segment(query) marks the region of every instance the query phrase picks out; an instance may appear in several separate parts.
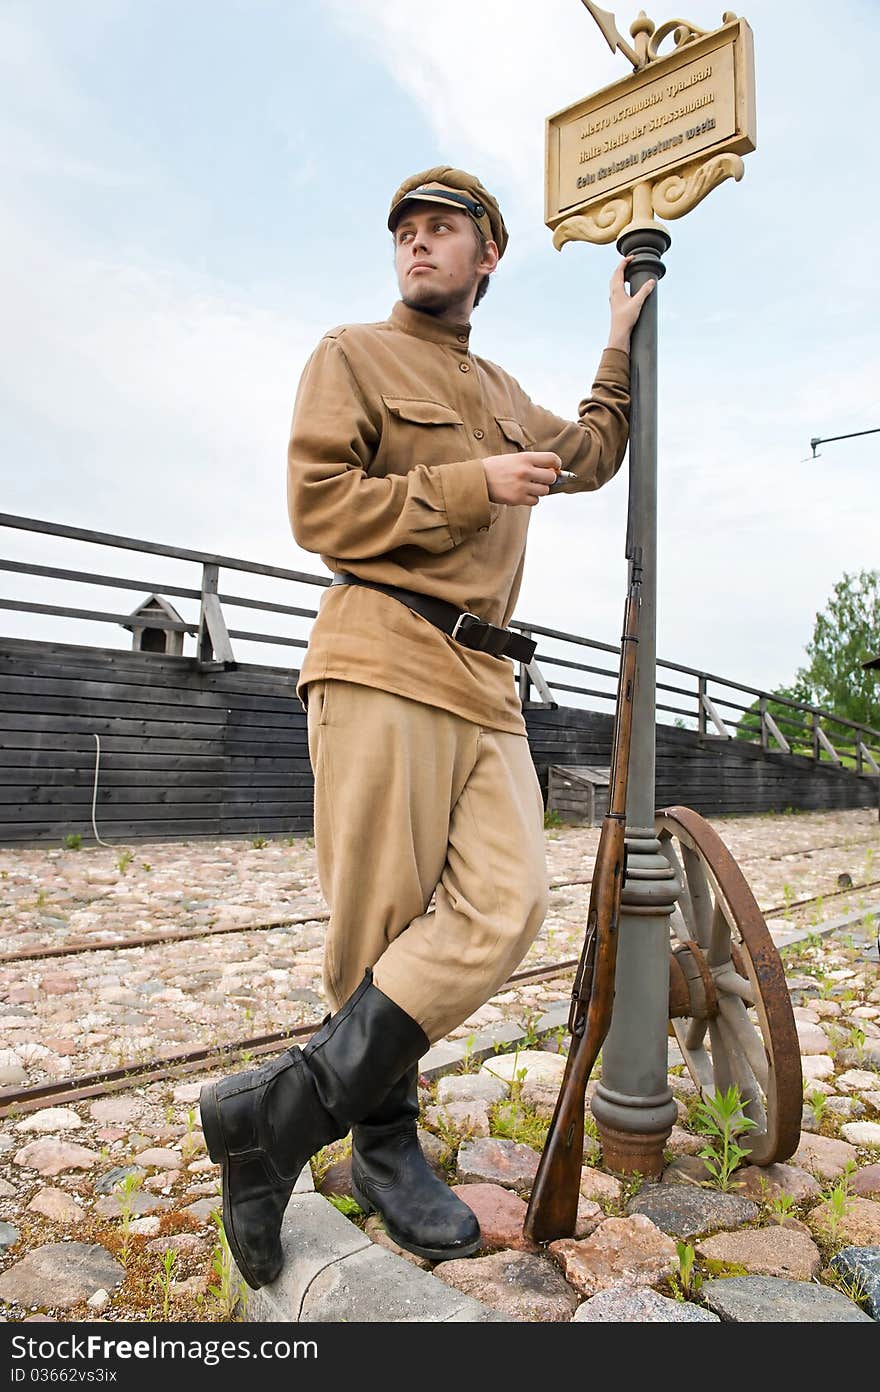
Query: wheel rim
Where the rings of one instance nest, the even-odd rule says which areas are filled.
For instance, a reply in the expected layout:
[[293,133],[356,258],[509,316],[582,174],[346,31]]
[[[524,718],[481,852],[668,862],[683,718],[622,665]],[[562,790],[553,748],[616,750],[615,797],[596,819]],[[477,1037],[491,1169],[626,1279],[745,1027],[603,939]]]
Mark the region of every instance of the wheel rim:
[[752,892],[732,855],[712,827],[693,809],[670,807],[657,814],[656,824],[661,850],[682,888],[671,919],[672,1028],[689,1072],[704,1099],[736,1083],[744,1102],[743,1112],[756,1124],[736,1141],[749,1152],[750,1163],[765,1165],[790,1158],[799,1144],[803,1089],[799,1042],[781,959]]

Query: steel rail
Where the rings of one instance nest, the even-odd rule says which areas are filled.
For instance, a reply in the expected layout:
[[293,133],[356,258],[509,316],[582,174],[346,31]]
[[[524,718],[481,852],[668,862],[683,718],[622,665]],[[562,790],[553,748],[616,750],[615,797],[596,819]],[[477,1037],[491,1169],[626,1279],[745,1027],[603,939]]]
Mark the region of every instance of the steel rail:
[[[65,1101],[70,1102],[118,1090],[133,1083],[156,1081],[183,1072],[199,1071],[245,1052],[257,1056],[276,1049],[286,1041],[308,1037],[321,1026],[317,1020],[304,1025],[281,1031],[193,1050],[93,1073],[16,1088],[0,1089],[0,1121],[11,1114],[36,1110]],[[578,959],[574,958],[546,966],[534,968],[512,975],[498,990],[527,981],[543,980],[578,967]]]
[[[183,1052],[160,1059],[156,1058],[110,1070],[32,1085],[28,1087],[0,1089],[0,1120],[12,1115],[41,1109],[57,1103],[77,1101],[119,1090],[135,1083],[142,1084],[209,1068],[246,1053],[254,1057],[276,1050],[287,1041],[308,1037],[320,1026],[320,1020],[277,1032]],[[576,969],[579,959],[573,958],[515,973],[499,988],[500,992],[520,983],[543,981]],[[862,886],[838,892],[851,893]]]
[[[325,913],[242,924],[219,925],[170,934],[145,934],[114,942],[76,942],[63,947],[57,946],[23,950],[16,953],[0,954],[0,966],[20,962],[74,956],[92,952],[130,950],[147,946],[158,946],[224,934],[269,930],[274,928],[327,922],[330,914]],[[823,893],[799,900],[772,906],[761,910],[765,917],[820,901],[880,886],[879,879]],[[550,889],[587,886],[592,883],[592,876],[551,883]]]
[[[0,966],[21,962],[66,957],[101,951],[119,951],[200,939],[213,936],[325,922],[330,918],[328,913],[288,916],[251,923],[213,925],[179,932],[142,934],[115,941],[101,942],[74,940],[60,946],[26,949],[11,953],[0,953]],[[880,886],[880,880],[855,883],[850,886],[762,909],[763,915],[768,916],[834,897]],[[569,887],[590,886],[593,876],[589,875],[550,882],[549,889],[554,890]],[[781,853],[779,858],[806,854],[801,850]],[[811,851],[829,849],[844,843],[832,843],[832,845],[807,848]],[[770,857],[745,858],[750,863]],[[855,844],[867,844],[874,838],[868,838]]]

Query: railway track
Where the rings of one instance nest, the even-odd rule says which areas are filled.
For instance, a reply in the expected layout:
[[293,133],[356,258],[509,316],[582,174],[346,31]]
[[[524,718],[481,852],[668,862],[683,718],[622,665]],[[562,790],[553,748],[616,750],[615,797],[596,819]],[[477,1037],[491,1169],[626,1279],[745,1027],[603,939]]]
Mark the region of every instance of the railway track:
[[[127,1086],[161,1080],[195,1071],[202,1071],[228,1062],[245,1053],[253,1057],[276,1051],[289,1043],[308,1038],[320,1027],[321,1021],[317,1021],[282,1031],[234,1041],[226,1044],[186,1051],[156,1059],[76,1077],[37,1084],[23,1088],[0,1089],[0,1121],[8,1116],[104,1095]],[[500,992],[522,982],[546,980],[577,967],[578,959],[575,958],[513,974],[500,988]]]
[[[282,916],[254,923],[212,925],[178,932],[138,934],[116,940],[105,939],[100,942],[78,939],[70,940],[66,945],[26,949],[10,953],[0,954],[0,967],[21,962],[61,958],[102,951],[121,951],[231,934],[267,930],[282,927],[328,922],[329,914],[323,913]],[[880,885],[880,879],[864,882],[799,900],[772,906],[761,910],[765,917],[771,917],[789,910]],[[592,874],[566,880],[552,881],[550,885],[551,890],[573,887],[588,886],[592,883]]]
[[[22,1087],[0,1089],[0,1118],[102,1095],[137,1084],[144,1084],[224,1066],[244,1055],[254,1058],[307,1038],[321,1025],[319,1020],[285,1030],[163,1056],[113,1069]],[[72,941],[62,947],[25,950],[0,956],[0,964],[4,965],[104,951],[120,951],[234,933],[242,933],[327,921],[328,913],[280,916],[257,923],[213,925],[184,932],[143,934],[115,942]],[[768,917],[880,886],[880,878],[764,909],[763,916]],[[528,982],[537,983],[576,969],[577,957],[514,973],[498,991]],[[590,885],[591,875],[550,882],[553,889]],[[833,843],[806,849],[823,850],[850,843]],[[803,855],[807,852],[801,849],[772,857]]]

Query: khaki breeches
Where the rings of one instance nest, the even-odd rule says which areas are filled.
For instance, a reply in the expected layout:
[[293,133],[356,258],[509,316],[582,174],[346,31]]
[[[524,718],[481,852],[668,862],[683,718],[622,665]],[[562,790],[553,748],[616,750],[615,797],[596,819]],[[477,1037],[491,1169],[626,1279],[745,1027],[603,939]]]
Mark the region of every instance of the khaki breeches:
[[524,956],[546,916],[548,890],[541,793],[526,737],[479,726],[444,710],[360,684],[331,679],[308,684],[309,752],[315,779],[315,839],[320,886],[331,911],[324,956],[324,988],[333,1009],[339,1009],[372,967],[374,984],[419,1023],[432,1044],[446,1035],[495,993]]

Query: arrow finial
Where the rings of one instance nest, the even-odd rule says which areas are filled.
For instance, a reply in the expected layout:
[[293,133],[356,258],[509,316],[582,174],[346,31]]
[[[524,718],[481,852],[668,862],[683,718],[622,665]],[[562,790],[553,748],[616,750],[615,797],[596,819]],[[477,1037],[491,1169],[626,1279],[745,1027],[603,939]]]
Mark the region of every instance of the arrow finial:
[[638,55],[617,29],[614,15],[601,9],[590,0],[581,0],[597,24],[602,34],[612,51],[619,49],[632,64],[635,70],[642,66]]

